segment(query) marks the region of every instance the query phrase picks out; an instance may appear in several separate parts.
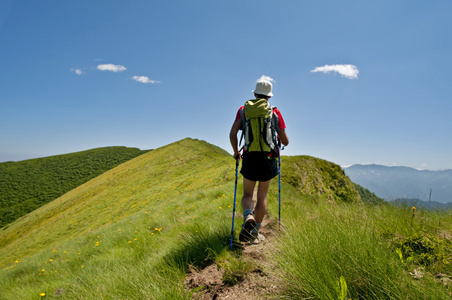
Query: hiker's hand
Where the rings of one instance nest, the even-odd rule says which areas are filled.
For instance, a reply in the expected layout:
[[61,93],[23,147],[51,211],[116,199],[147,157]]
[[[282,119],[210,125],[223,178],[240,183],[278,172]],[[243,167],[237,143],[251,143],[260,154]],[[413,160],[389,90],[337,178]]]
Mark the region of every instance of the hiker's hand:
[[241,158],[241,154],[239,153],[235,153],[233,157],[234,157],[235,160],[240,160]]

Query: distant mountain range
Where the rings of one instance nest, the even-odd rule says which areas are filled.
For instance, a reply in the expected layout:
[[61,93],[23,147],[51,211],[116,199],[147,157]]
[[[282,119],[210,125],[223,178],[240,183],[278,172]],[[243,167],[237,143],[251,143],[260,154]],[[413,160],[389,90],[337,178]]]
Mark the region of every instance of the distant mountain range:
[[417,208],[423,208],[429,210],[436,210],[441,211],[448,210],[452,209],[452,202],[446,203],[442,203],[434,201],[424,201],[417,199],[397,199],[389,202],[392,204],[398,206],[398,205],[411,207],[413,206]]
[[343,169],[348,177],[354,182],[369,190],[387,201],[392,201],[398,199],[416,199],[428,202],[430,197],[430,190],[432,190],[431,197],[431,201],[442,203],[452,202],[452,170],[433,171],[423,170],[417,170],[413,168],[396,166],[391,167],[373,164],[369,165],[361,165],[357,164]]

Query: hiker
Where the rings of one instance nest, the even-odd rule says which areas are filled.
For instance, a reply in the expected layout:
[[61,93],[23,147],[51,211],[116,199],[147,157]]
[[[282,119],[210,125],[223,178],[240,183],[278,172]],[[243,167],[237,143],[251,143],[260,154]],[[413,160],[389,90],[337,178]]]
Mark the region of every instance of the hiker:
[[[268,101],[272,95],[272,82],[262,79],[257,81],[255,90],[253,92],[256,99],[249,100],[238,111],[230,132],[230,142],[234,152],[233,157],[237,160],[242,159],[242,167],[240,172],[243,176],[243,195],[241,202],[243,212],[244,222],[239,237],[239,241],[246,242],[257,239],[259,235],[259,231],[267,209],[267,195],[272,178],[278,175],[278,171],[277,158],[279,154],[276,138],[284,145],[287,146],[289,142],[288,137],[285,131],[286,127],[280,111],[276,107],[272,107]],[[260,109],[267,115],[263,118],[270,119],[272,127],[270,136],[263,134],[261,130],[248,127],[265,127],[264,122],[253,120],[258,118],[254,118],[255,112]],[[244,152],[241,156],[238,143],[237,132],[242,129],[242,138],[245,138]],[[259,182],[257,192],[257,202],[254,207],[253,194],[256,182]],[[277,134],[275,137],[275,130]]]

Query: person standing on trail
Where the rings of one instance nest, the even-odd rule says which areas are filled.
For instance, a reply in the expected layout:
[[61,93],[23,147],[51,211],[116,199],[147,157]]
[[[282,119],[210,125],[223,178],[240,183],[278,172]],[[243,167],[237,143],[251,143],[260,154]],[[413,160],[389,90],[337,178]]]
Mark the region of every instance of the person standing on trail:
[[[243,176],[243,195],[241,202],[243,212],[244,222],[238,239],[243,242],[253,241],[257,239],[259,235],[259,231],[267,209],[267,195],[272,178],[278,175],[277,157],[279,156],[279,150],[277,139],[284,145],[288,146],[289,140],[285,130],[286,126],[280,111],[275,107],[271,106],[268,100],[273,96],[272,91],[272,83],[264,77],[257,81],[255,90],[253,92],[256,99],[249,100],[238,111],[234,122],[230,131],[230,142],[234,152],[233,157],[237,160],[242,159],[242,167],[240,172]],[[243,155],[240,154],[239,145],[237,134],[242,129],[242,137],[245,141]],[[253,195],[254,189],[258,181],[257,198],[257,202],[254,206]]]

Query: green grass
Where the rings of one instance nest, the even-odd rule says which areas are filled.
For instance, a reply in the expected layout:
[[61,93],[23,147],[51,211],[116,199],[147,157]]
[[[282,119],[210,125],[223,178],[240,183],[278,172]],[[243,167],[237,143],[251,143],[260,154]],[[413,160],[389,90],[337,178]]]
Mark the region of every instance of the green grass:
[[188,297],[181,280],[188,265],[201,267],[212,261],[206,249],[219,253],[227,251],[230,228],[234,167],[228,154],[222,150],[202,142],[187,139],[145,154],[123,164],[90,181],[15,222],[0,231],[0,287],[1,299],[35,299],[45,292],[48,298],[87,299],[98,299],[102,297],[112,299],[180,299]]
[[[229,242],[233,199],[235,163],[228,153],[205,142],[186,139],[147,153],[128,161],[69,192],[0,230],[0,299],[189,299],[198,291],[187,291],[183,283],[187,270],[201,269],[214,262],[225,271],[224,284],[236,284],[253,268],[253,263],[241,256],[240,248],[229,252]],[[271,240],[277,248],[278,269],[272,271],[282,279],[282,294],[274,296],[295,299],[357,299],[445,299],[451,296],[447,287],[443,286],[435,276],[439,273],[452,277],[450,267],[451,255],[449,242],[451,215],[416,211],[414,217],[412,208],[395,208],[388,205],[363,205],[353,184],[336,165],[314,158],[304,157],[283,157],[282,221],[284,230],[279,238]],[[427,264],[423,264],[426,258],[414,250],[420,239],[413,239],[417,233],[433,242]],[[274,180],[269,195],[269,210],[274,219],[278,214],[278,181]],[[235,232],[238,236],[241,219],[240,203],[241,185],[239,181]],[[423,267],[424,277],[415,280],[410,273]]]
[[[419,212],[413,219],[411,210],[397,208],[387,205],[372,206],[341,204],[333,204],[326,202],[316,204],[305,200],[289,213],[286,234],[279,243],[280,253],[278,260],[283,270],[287,297],[304,299],[341,299],[338,287],[341,277],[345,280],[347,287],[347,299],[447,299],[451,297],[451,291],[435,278],[439,271],[419,263],[406,264],[406,260],[402,261],[396,251],[397,245],[395,241],[416,233],[421,235],[434,234],[444,230],[450,232],[450,227],[452,214],[430,214],[426,212]],[[452,247],[442,249],[442,262],[436,262],[444,267],[440,270],[451,277],[452,273],[449,267],[452,262]],[[415,279],[410,273],[419,268],[425,270],[423,278]]]
[[26,160],[18,162],[10,162],[0,163],[0,228],[8,224],[47,203],[54,200],[65,193],[116,166],[139,155],[148,152],[136,148],[116,147],[104,147],[80,152],[35,159]]
[[230,200],[214,192],[205,196],[193,195],[192,201],[188,202],[183,196],[180,202],[170,208],[153,210],[149,209],[91,231],[87,234],[47,249],[40,253],[23,259],[3,271],[0,285],[6,299],[32,299],[42,292],[53,298],[64,297],[68,299],[98,299],[102,297],[109,299],[183,299],[188,296],[181,282],[189,265],[201,268],[215,260],[215,253],[227,251],[230,228],[229,210],[218,208],[222,206],[227,207]]

